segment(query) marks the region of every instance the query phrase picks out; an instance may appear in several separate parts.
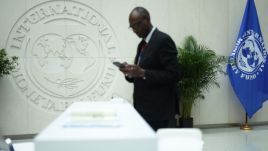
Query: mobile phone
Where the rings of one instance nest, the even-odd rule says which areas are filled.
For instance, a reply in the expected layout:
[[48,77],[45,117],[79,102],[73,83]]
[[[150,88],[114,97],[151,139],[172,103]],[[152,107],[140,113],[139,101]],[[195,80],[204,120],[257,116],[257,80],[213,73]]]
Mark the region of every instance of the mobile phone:
[[117,61],[113,62],[114,65],[120,68],[123,68],[125,65],[124,64]]

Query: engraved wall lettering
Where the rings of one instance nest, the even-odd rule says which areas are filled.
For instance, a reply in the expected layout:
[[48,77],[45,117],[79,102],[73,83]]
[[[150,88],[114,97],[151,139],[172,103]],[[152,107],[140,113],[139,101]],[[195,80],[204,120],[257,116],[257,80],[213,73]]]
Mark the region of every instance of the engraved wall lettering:
[[118,46],[116,37],[112,28],[105,18],[100,13],[88,6],[82,3],[73,1],[55,0],[57,1],[50,1],[39,4],[30,9],[19,18],[11,30],[5,47],[10,51],[11,55],[19,56],[19,61],[20,65],[13,74],[13,78],[17,88],[24,95],[24,99],[29,103],[40,109],[52,112],[62,112],[72,103],[76,101],[95,101],[103,99],[112,86],[118,69],[111,63],[115,57],[118,57]]

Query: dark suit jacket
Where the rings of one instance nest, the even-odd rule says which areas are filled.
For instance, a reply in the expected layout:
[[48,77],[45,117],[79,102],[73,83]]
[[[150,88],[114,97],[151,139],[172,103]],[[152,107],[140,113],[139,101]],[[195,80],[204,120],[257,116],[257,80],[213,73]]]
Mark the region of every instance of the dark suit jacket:
[[[146,121],[160,121],[169,120],[173,118],[176,113],[178,100],[178,95],[177,82],[180,75],[180,71],[177,58],[177,50],[174,41],[170,37],[170,36],[156,29],[153,33],[151,38],[149,42],[142,52],[142,56],[139,65],[141,68],[145,69],[145,75],[146,79],[140,78],[130,78],[126,77],[127,80],[134,83],[134,106],[137,111],[141,114]],[[142,46],[141,42],[138,46],[137,53],[135,59],[135,65],[138,61],[138,57]]]

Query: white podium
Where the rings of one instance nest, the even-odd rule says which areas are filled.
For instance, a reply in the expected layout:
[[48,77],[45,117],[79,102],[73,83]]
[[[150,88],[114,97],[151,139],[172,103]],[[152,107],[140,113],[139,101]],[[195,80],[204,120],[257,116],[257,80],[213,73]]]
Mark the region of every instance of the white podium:
[[129,103],[125,102],[106,102],[78,102],[73,104],[43,131],[34,139],[35,147],[35,151],[157,151],[157,143],[156,134]]

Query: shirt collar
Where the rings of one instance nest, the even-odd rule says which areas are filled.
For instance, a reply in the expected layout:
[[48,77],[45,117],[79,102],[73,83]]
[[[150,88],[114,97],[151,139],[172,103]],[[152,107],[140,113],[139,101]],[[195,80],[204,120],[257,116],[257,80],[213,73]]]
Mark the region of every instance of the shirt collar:
[[151,38],[154,31],[155,31],[156,27],[153,27],[149,33],[144,40],[147,44],[148,44]]

